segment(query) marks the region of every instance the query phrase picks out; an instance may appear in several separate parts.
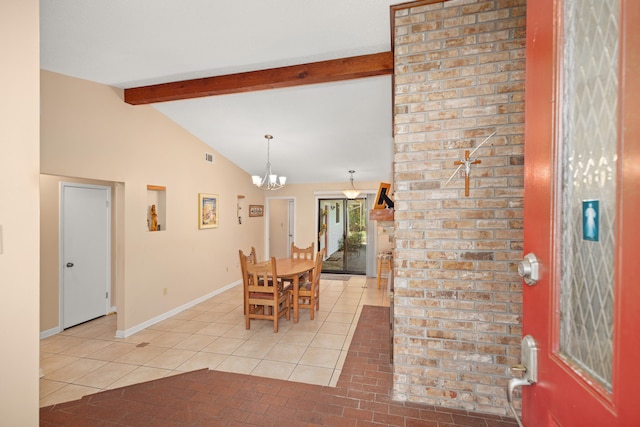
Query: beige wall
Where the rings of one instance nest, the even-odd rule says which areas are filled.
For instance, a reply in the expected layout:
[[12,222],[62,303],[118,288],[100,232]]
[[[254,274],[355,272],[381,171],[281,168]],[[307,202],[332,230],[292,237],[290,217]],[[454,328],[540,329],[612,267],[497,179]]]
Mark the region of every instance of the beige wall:
[[0,105],[0,219],[2,252],[0,256],[0,316],[2,347],[0,354],[0,424],[10,426],[38,426],[38,409],[39,343],[38,339],[39,267],[39,213],[38,190],[39,144],[39,21],[38,0],[7,0],[0,3],[0,49],[3,59],[0,69],[0,79],[4,84]]
[[[121,194],[122,212],[116,214],[116,235],[122,236],[113,243],[116,251],[116,277],[122,277],[116,291],[119,331],[126,331],[180,306],[229,285],[239,282],[238,248],[264,247],[264,221],[237,221],[237,195],[244,195],[246,204],[264,204],[264,193],[252,187],[249,175],[217,153],[215,165],[204,162],[204,154],[210,148],[150,106],[131,106],[122,102],[122,91],[110,87],[44,71],[41,75],[42,114],[41,127],[41,173],[114,182],[116,204]],[[166,186],[167,213],[167,229],[159,232],[148,232],[147,227],[147,188],[148,184]],[[219,228],[199,230],[197,226],[197,204],[200,192],[220,195]],[[58,295],[57,284],[49,279],[43,282],[43,294]],[[57,251],[43,253],[43,266],[57,263]],[[53,236],[44,235],[43,247],[53,248],[58,242],[52,242]],[[45,310],[47,322],[55,318],[48,304]],[[58,196],[43,194],[43,201]],[[42,327],[47,329],[52,326],[48,323]],[[55,191],[47,185],[46,191]]]

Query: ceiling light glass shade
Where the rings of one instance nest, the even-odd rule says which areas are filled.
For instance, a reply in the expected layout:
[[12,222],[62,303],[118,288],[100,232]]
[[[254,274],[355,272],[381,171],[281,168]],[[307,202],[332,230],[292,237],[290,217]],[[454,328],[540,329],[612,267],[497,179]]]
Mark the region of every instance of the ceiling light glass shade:
[[267,160],[265,173],[263,177],[255,175],[252,176],[252,184],[263,190],[278,190],[285,186],[286,181],[286,177],[282,176],[278,177],[278,175],[272,173],[270,159],[270,149],[269,145],[270,141],[273,137],[267,134],[265,137],[267,141]]
[[350,180],[351,188],[343,191],[343,193],[347,199],[354,199],[358,197],[360,193],[359,191],[355,189],[353,181],[353,173],[355,173],[354,169],[349,171],[350,175]]

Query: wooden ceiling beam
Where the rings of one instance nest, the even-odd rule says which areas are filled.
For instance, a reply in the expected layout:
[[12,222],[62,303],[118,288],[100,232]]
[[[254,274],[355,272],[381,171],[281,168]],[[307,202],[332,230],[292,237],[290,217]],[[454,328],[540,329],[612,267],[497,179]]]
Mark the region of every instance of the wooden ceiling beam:
[[173,82],[126,89],[124,91],[124,99],[126,103],[136,105],[187,99],[202,97],[296,86],[310,84],[333,82],[374,76],[389,75],[393,74],[393,55],[391,51],[379,53],[269,69],[226,75]]

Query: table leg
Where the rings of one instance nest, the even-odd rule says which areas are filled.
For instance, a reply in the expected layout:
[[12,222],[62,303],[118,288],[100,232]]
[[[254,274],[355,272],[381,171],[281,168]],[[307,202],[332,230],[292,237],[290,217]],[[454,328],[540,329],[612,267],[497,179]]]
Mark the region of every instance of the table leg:
[[293,282],[293,301],[294,319],[294,323],[298,323],[298,316],[299,296],[298,298],[299,292],[299,276],[295,274]]

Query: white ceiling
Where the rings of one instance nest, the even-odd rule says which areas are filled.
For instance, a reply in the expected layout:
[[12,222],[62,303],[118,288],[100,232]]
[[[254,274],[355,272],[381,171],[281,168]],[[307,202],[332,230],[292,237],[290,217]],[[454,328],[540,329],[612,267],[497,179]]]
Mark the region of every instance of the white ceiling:
[[[224,0],[40,0],[41,68],[51,71],[120,88],[126,88],[201,77],[207,77],[382,52],[390,50],[390,5],[400,3],[396,0]],[[392,76],[381,76],[331,83],[159,103],[153,106],[250,174],[264,174],[266,159],[265,133],[272,134],[271,161],[274,173],[287,176],[289,183],[332,182],[348,181],[348,169],[355,169],[355,180],[387,181],[391,179],[392,147]]]

